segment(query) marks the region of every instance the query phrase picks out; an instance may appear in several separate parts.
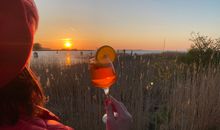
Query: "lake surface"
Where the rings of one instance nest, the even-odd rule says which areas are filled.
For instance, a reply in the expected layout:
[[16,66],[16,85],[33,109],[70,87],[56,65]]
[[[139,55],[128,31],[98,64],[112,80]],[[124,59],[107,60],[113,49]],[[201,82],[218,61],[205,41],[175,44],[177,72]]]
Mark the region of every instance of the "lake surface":
[[[89,58],[93,57],[95,55],[95,51],[34,51],[31,56],[31,63],[37,63],[56,64],[68,65],[80,63],[84,62],[88,62]],[[163,52],[161,51],[154,51],[132,50],[126,50],[125,53],[128,54],[135,54],[139,55],[148,54],[157,54]],[[124,53],[124,51],[117,51],[117,53]],[[38,55],[39,56],[34,55],[34,53]]]

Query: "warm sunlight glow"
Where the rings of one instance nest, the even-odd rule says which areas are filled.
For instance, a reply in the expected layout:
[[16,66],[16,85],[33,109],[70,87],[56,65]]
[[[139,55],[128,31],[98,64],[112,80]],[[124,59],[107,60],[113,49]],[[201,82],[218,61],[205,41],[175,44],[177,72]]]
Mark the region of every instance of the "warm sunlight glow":
[[66,38],[68,39],[62,39],[64,42],[64,47],[67,49],[71,49],[73,45],[72,43],[72,39]]
[[70,53],[67,53],[65,63],[66,67],[67,66],[71,65],[71,57]]
[[72,45],[72,43],[70,42],[65,42],[64,47],[65,45],[65,48],[71,49]]

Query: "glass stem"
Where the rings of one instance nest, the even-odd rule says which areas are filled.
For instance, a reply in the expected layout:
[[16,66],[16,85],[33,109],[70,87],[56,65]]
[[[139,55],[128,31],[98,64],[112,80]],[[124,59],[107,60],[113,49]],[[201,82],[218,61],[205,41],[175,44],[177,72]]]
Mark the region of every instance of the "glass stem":
[[108,97],[109,95],[109,88],[105,88],[104,91],[106,96]]

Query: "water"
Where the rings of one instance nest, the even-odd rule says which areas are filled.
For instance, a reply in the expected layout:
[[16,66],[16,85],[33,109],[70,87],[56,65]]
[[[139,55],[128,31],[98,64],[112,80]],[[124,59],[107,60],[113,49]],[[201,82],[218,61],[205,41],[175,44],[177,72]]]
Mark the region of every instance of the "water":
[[[48,64],[53,63],[54,65],[54,63],[58,64],[69,65],[86,62],[90,59],[89,58],[95,55],[95,51],[34,51],[31,56],[31,61],[32,63],[37,62],[50,63]],[[163,52],[161,51],[154,51],[136,50],[126,50],[125,53],[128,54],[133,54],[131,55],[138,54],[136,55],[150,54],[154,53],[155,54]],[[124,51],[122,50],[118,51],[116,52],[118,53],[124,53]],[[38,56],[37,57],[33,54],[36,52]]]

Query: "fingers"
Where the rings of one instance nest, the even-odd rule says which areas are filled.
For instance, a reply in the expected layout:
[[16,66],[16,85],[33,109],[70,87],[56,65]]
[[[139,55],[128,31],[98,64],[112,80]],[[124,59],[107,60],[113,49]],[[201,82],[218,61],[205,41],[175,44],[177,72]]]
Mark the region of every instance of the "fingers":
[[127,116],[129,114],[130,115],[128,111],[127,110],[127,109],[124,105],[124,104],[116,100],[115,98],[111,97],[110,96],[112,103],[113,107],[117,110],[116,111],[119,115],[120,116]]
[[114,113],[111,102],[110,103],[110,99],[108,102],[108,98],[105,102],[106,111],[107,115],[107,121],[110,120],[114,120],[115,118],[114,117]]

